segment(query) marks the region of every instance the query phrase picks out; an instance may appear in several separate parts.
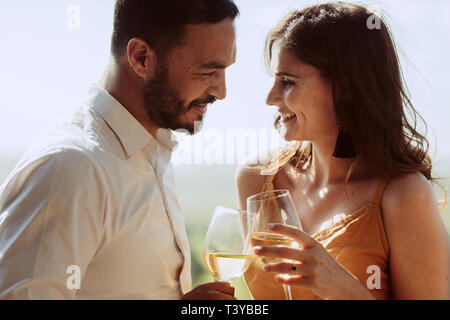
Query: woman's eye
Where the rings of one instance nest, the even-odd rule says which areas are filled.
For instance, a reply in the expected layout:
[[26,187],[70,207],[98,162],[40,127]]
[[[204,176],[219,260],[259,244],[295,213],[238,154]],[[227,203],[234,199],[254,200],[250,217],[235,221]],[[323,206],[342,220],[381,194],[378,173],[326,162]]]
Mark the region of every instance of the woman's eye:
[[280,83],[284,86],[282,87],[289,87],[295,84],[294,83],[294,82],[291,81],[283,77],[282,77],[280,81],[282,82]]

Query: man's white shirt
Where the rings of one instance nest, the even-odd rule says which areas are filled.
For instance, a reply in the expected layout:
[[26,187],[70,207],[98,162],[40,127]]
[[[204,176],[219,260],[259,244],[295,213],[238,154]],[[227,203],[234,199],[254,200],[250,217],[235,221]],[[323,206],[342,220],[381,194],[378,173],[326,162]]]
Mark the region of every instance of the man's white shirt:
[[[0,188],[0,299],[178,299],[191,288],[190,251],[183,218],[175,192],[173,170],[170,159],[177,142],[170,130],[160,128],[154,138],[112,95],[93,85],[83,106],[65,120],[49,128],[25,154]],[[81,279],[80,290],[68,285],[76,274],[67,269],[71,266],[79,267]]]

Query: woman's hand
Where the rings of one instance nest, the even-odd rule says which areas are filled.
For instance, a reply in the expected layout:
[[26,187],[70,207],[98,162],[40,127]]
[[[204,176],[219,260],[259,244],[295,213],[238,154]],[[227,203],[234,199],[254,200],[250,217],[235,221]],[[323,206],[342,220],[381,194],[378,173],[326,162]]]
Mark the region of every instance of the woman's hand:
[[[295,248],[284,246],[274,246],[254,247],[255,254],[263,256],[287,259],[294,261],[266,265],[263,271],[278,273],[275,277],[276,280],[287,285],[305,287],[318,296],[324,299],[374,299],[369,290],[362,285],[360,281],[340,265],[327,251],[320,243],[298,228],[291,226],[279,224],[274,224],[269,227],[273,232],[281,234],[292,239],[299,244],[299,248]],[[289,277],[284,277],[279,274],[289,274]]]
[[211,283],[206,283],[198,286],[192,290],[181,297],[181,300],[237,300],[234,296],[235,290],[228,282],[209,282]]

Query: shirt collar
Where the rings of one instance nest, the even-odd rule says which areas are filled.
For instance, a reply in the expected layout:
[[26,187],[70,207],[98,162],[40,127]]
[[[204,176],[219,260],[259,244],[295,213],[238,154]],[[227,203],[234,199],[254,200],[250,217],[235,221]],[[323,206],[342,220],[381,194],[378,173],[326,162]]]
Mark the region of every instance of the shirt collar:
[[176,136],[169,129],[159,128],[155,138],[130,114],[126,108],[121,105],[114,97],[104,90],[96,85],[92,85],[89,91],[85,102],[89,105],[102,116],[117,136],[122,144],[129,158],[145,146],[150,143],[153,150],[157,150],[159,144],[166,148],[172,153],[178,144]]
[[172,133],[172,131],[168,129],[161,128],[159,129],[158,129],[156,133],[156,137],[155,137],[159,144],[166,148],[171,152],[175,151],[178,145],[178,141],[176,135]]

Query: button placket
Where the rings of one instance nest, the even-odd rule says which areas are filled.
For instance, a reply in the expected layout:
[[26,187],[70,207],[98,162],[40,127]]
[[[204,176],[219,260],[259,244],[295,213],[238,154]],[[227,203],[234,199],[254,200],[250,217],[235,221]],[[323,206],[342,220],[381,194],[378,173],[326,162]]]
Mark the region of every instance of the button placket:
[[[175,242],[176,247],[181,259],[181,266],[180,271],[177,275],[179,278],[185,265],[185,256],[182,249],[182,242],[178,235],[169,204],[167,198],[165,187],[163,181],[164,172],[167,166],[164,160],[170,161],[170,157],[167,159],[162,159],[163,155],[160,154],[163,152],[158,144],[154,141],[152,141],[153,150],[148,149],[149,146],[146,147],[144,153],[151,166],[151,168],[154,172],[156,181],[157,181],[164,205],[167,217],[169,220],[171,229]],[[177,286],[176,282],[172,282],[171,286],[172,288]]]

